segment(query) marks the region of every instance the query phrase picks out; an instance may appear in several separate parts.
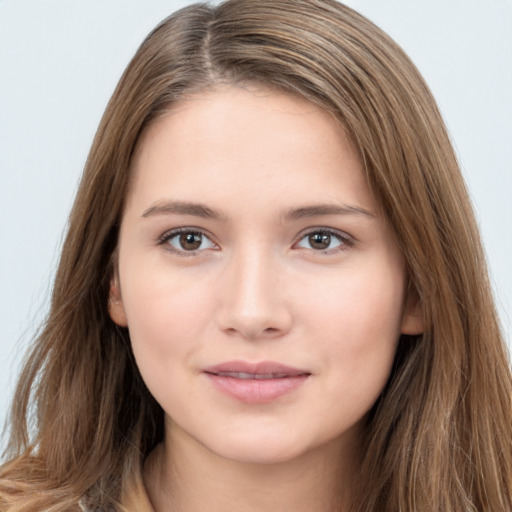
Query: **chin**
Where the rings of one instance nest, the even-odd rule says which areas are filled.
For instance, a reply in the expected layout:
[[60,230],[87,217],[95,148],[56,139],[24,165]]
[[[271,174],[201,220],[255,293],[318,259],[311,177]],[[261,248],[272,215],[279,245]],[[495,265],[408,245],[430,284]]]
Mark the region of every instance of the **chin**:
[[304,453],[300,450],[285,447],[281,444],[279,447],[272,444],[268,445],[264,442],[260,442],[250,446],[236,446],[228,447],[217,454],[224,458],[238,463],[267,465],[274,464],[280,464],[289,462],[299,457]]
[[290,432],[261,432],[255,432],[252,436],[247,432],[242,436],[223,436],[222,443],[217,440],[210,445],[210,450],[214,452],[219,456],[230,461],[251,464],[277,464],[289,462],[304,455],[313,448],[310,443],[291,435]]

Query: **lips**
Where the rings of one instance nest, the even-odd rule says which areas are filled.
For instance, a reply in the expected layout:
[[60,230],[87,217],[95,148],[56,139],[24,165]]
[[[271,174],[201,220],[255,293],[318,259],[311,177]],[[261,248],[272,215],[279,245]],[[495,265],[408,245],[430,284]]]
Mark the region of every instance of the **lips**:
[[270,402],[296,390],[307,380],[310,375],[308,371],[291,367],[274,362],[264,362],[253,364],[242,361],[231,361],[204,369],[204,373],[216,389],[231,397],[245,403],[258,404]]
[[233,372],[219,372],[214,375],[220,376],[229,377],[240,379],[249,380],[248,379],[265,380],[276,378],[284,378],[289,376],[288,374],[284,373],[259,374],[257,373]]

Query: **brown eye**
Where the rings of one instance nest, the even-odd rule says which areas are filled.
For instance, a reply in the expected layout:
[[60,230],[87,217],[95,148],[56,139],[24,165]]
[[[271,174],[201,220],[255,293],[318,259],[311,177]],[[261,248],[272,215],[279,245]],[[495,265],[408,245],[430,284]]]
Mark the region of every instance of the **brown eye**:
[[350,239],[348,235],[344,236],[342,233],[332,232],[328,230],[321,230],[313,231],[304,235],[302,239],[296,244],[296,247],[320,252],[321,251],[328,252],[339,250],[343,250],[351,245]]
[[308,237],[309,244],[313,249],[322,250],[329,248],[331,241],[331,235],[328,233],[311,233]]
[[181,248],[187,251],[192,251],[196,250],[200,248],[202,242],[202,238],[203,238],[201,233],[184,233],[179,236],[179,244]]
[[164,235],[161,239],[161,244],[165,244],[172,252],[183,255],[193,255],[197,252],[210,249],[215,249],[216,245],[204,234],[202,232],[185,229],[181,229]]

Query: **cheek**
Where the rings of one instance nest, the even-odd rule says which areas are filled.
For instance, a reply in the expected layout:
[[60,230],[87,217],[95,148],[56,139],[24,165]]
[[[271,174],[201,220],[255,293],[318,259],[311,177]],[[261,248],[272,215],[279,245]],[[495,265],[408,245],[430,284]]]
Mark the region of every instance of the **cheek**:
[[323,292],[323,301],[310,301],[308,314],[318,328],[318,338],[322,348],[324,363],[328,369],[329,381],[327,385],[332,396],[343,396],[343,400],[353,406],[355,411],[361,408],[364,413],[371,407],[387,382],[395,354],[400,334],[403,294],[403,276],[402,272],[380,270],[375,272],[369,267],[366,272],[349,272],[344,279],[340,279],[337,284],[330,287],[328,292]]
[[[202,293],[200,286],[191,286],[188,280],[175,275],[162,278],[164,272],[150,272],[139,271],[135,277],[125,279],[123,283],[123,298],[133,350],[138,364],[144,377],[161,369],[165,372],[172,365],[176,366],[198,349],[203,338],[200,334],[205,328],[211,314],[211,305],[206,294]],[[150,277],[154,274],[161,277],[155,278]]]
[[400,332],[402,309],[404,280],[401,272],[394,271],[394,269],[374,269],[368,266],[359,270],[348,269],[342,274],[334,276],[329,280],[319,280],[317,286],[302,294],[304,302],[308,304],[304,309],[306,315],[314,319],[320,331],[337,332],[340,339],[354,342],[355,348],[363,344],[370,344],[380,339],[395,338]]

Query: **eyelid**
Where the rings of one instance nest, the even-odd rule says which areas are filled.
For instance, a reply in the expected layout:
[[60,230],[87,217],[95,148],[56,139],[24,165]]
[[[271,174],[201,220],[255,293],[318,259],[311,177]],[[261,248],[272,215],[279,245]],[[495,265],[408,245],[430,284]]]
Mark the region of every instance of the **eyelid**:
[[184,257],[197,255],[197,254],[205,251],[208,249],[200,249],[192,251],[178,250],[169,244],[166,243],[175,236],[185,233],[195,233],[200,234],[206,238],[215,246],[214,250],[218,250],[219,247],[211,235],[203,229],[195,226],[182,226],[182,227],[170,229],[166,231],[157,238],[157,245],[163,246],[165,250],[173,254]]
[[[356,242],[355,238],[347,233],[333,228],[322,226],[318,226],[308,228],[300,233],[293,244],[292,248],[308,250],[318,254],[330,254],[346,250],[353,246]],[[198,233],[205,237],[215,246],[215,250],[219,250],[219,245],[209,233],[202,228],[191,226],[184,226],[176,228],[169,229],[157,238],[157,245],[162,245],[167,251],[180,256],[193,256],[208,249],[201,249],[193,251],[178,250],[166,243],[172,238],[183,233]],[[299,242],[309,235],[315,233],[326,233],[340,240],[341,244],[332,249],[318,250],[296,247]]]
[[303,249],[312,251],[318,254],[331,254],[337,252],[341,252],[355,245],[356,239],[347,233],[336,229],[320,226],[309,228],[301,232],[297,237],[292,247],[294,247],[307,236],[314,233],[325,233],[335,237],[341,241],[341,245],[331,249],[319,250],[309,249],[298,247],[298,249]]

